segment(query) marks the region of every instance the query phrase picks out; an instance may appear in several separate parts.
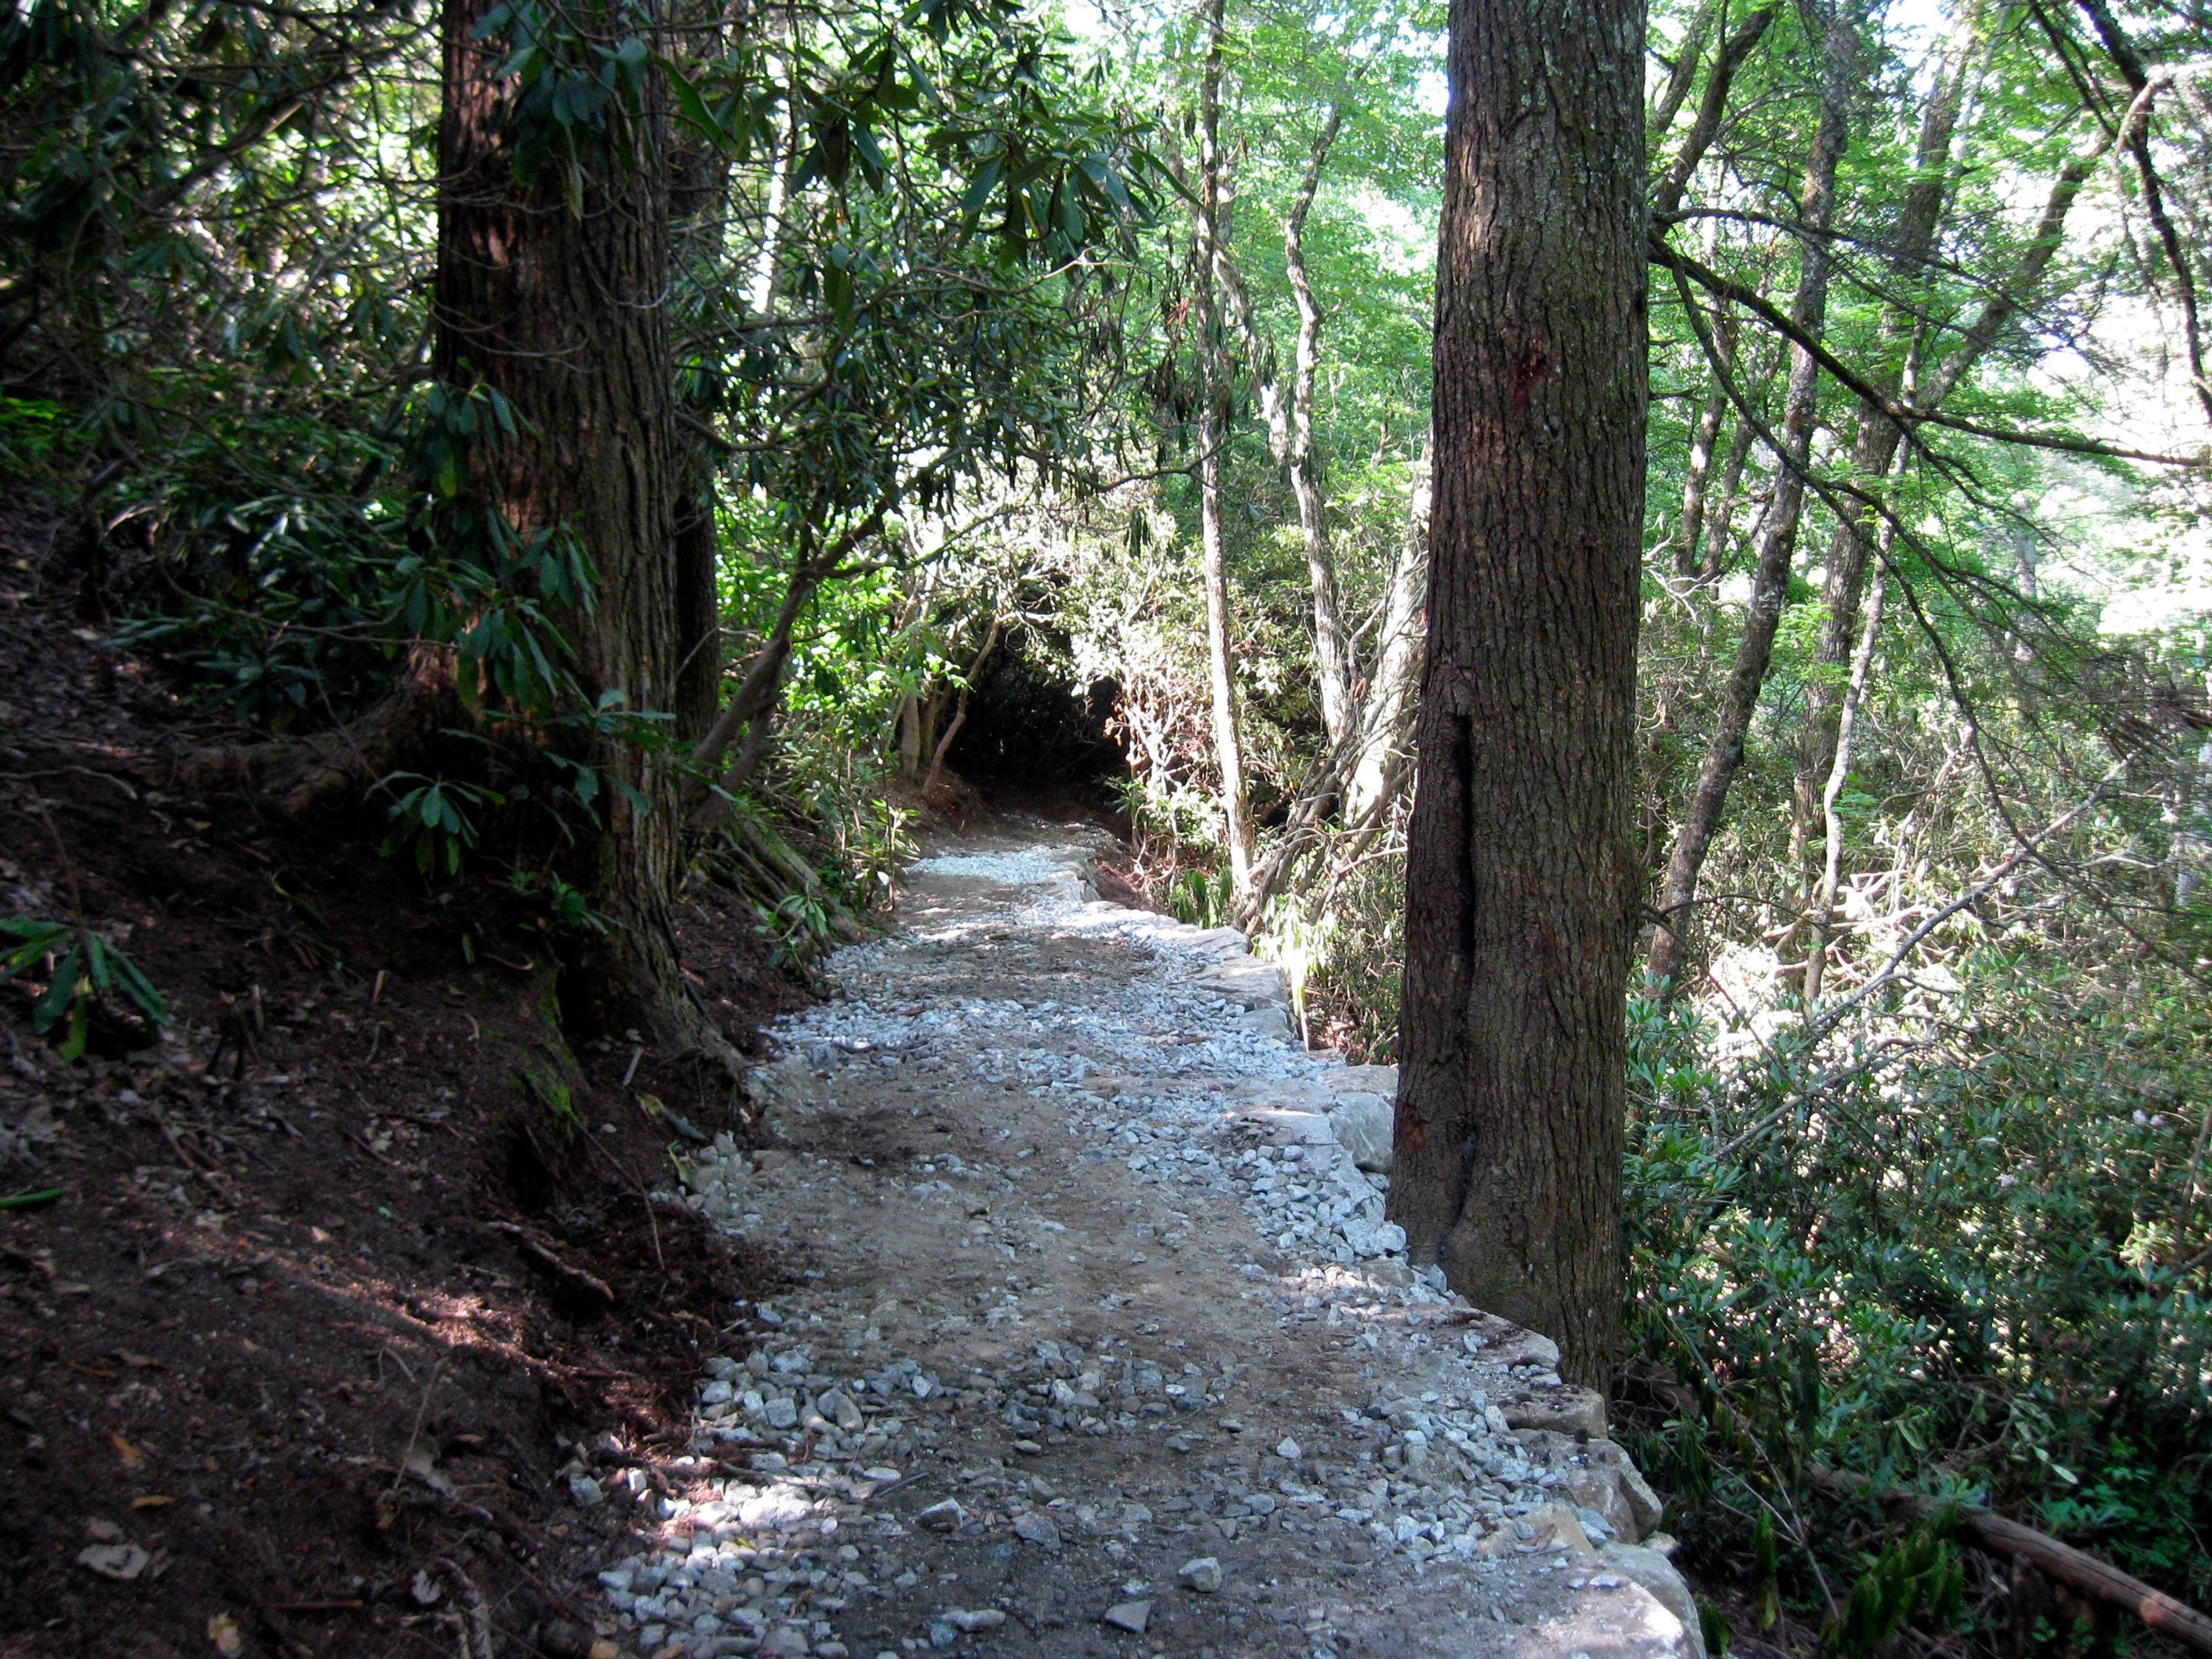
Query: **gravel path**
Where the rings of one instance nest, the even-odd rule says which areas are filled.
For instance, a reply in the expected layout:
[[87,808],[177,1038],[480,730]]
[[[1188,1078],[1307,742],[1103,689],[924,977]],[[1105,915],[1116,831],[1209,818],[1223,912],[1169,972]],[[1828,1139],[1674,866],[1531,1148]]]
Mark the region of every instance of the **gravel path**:
[[896,936],[837,953],[835,1000],[777,1028],[778,1060],[750,1079],[771,1151],[705,1150],[679,1201],[816,1265],[802,1293],[751,1310],[763,1337],[745,1362],[711,1361],[680,1497],[655,1496],[641,1472],[611,1467],[571,1479],[580,1502],[637,1502],[636,1553],[604,1573],[606,1650],[654,1655],[1002,1655],[1703,1656],[1686,1594],[1658,1548],[1634,1547],[1659,1519],[1648,1488],[1603,1434],[1602,1402],[1559,1381],[1551,1343],[1478,1312],[1408,1269],[1381,1195],[1393,1077],[1301,1051],[1291,1036],[1277,972],[1245,954],[1242,939],[1096,902],[1085,884],[1095,831],[1010,819],[934,848],[910,871]]

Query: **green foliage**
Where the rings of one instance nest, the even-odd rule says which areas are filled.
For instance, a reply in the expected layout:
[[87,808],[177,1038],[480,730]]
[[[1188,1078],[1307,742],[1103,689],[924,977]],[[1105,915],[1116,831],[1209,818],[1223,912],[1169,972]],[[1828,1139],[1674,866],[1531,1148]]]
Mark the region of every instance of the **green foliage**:
[[1941,1511],[1869,1561],[1845,1597],[1838,1616],[1824,1634],[1823,1649],[1840,1659],[1881,1659],[1889,1653],[1899,1630],[1918,1620],[1940,1632],[1954,1627],[1963,1611],[1964,1573],[1954,1538],[1955,1514]]
[[565,207],[576,218],[584,216],[586,164],[614,150],[643,107],[651,53],[643,33],[652,26],[650,15],[628,6],[608,9],[615,15],[587,31],[568,10],[529,0],[506,0],[488,11],[475,27],[474,36],[507,52],[497,74],[510,84],[506,117],[514,138],[514,168],[517,181],[526,185],[548,171],[557,178]]
[[[1840,1522],[1812,1504],[1803,1472],[1817,1461],[1892,1486],[1922,1484],[2016,1512],[2193,1600],[2212,1589],[2198,1540],[2212,1524],[2212,1297],[2196,1119],[2147,1109],[2147,1102],[2204,1099],[2212,1036],[2201,1002],[2172,999],[2155,971],[2107,983],[2048,961],[1985,951],[1961,965],[1966,977],[1950,1016],[1929,1024],[1889,1014],[1875,1035],[1825,1062],[1787,1023],[1757,1044],[1641,998],[1632,1005],[1628,1213],[1632,1337],[1642,1355],[1688,1384],[1698,1406],[1638,1431],[1649,1469],[1674,1493],[1680,1528],[1703,1565],[1796,1597],[1854,1559]],[[1959,1617],[1956,1559],[1935,1526],[1864,1562],[1828,1639],[1838,1653],[1875,1654],[1908,1620],[1942,1630]]]
[[1725,1616],[1717,1606],[1705,1598],[1698,1597],[1695,1603],[1705,1650],[1711,1659],[1725,1659],[1732,1641],[1733,1632]]
[[0,393],[0,465],[20,477],[36,477],[46,471],[64,453],[69,437],[63,409],[49,400],[19,398]]
[[1215,928],[1227,923],[1234,894],[1231,872],[1225,869],[1212,871],[1194,869],[1184,872],[1168,890],[1169,911],[1182,921],[1204,928]]
[[0,918],[0,939],[10,942],[0,946],[0,986],[33,970],[44,970],[47,982],[31,1009],[33,1029],[44,1036],[61,1027],[59,1053],[65,1060],[75,1061],[85,1054],[94,1014],[102,1000],[116,996],[155,1027],[167,1027],[172,1022],[167,1003],[155,986],[125,953],[86,925],[19,917]]
[[523,927],[553,939],[579,939],[608,935],[615,925],[612,919],[592,907],[586,894],[556,874],[517,869],[511,872],[506,884],[508,892],[530,908]]
[[410,784],[387,811],[392,825],[381,848],[386,856],[409,854],[421,873],[453,875],[459,871],[464,853],[476,846],[479,832],[471,814],[504,799],[499,793],[468,781],[426,777],[416,773],[401,772],[389,775],[380,781],[386,789]]

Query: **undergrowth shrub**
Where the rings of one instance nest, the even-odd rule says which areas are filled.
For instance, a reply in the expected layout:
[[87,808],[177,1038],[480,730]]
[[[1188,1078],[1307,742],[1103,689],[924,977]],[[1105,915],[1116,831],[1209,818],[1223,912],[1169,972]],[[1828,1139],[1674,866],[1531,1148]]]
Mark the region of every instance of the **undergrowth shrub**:
[[[2090,1550],[2185,1600],[2212,1596],[2212,1251],[2207,1251],[2206,1133],[2212,1118],[2212,1012],[2157,969],[2110,983],[2057,959],[1984,951],[1957,965],[1962,988],[1935,1014],[1885,1017],[1813,1051],[1786,1010],[1765,1038],[1710,1029],[1687,1005],[1632,1002],[1626,1229],[1633,1348],[1629,1435],[1649,1474],[1669,1491],[1692,1564],[1717,1578],[1769,1583],[1844,1646],[1880,1651],[1898,1601],[1853,1587],[1882,1567],[1879,1537],[1808,1493],[1807,1470],[1820,1463],[1888,1486],[1989,1504]],[[1937,1585],[1902,1618],[1956,1623]]]

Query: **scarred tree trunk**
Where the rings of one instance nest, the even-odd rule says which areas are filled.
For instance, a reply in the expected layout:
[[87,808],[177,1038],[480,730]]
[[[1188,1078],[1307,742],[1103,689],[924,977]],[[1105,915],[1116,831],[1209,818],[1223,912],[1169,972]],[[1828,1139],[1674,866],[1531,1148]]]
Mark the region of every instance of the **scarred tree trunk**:
[[1434,510],[1415,805],[1408,834],[1407,939],[1395,1158],[1389,1203],[1418,1261],[1436,1262],[1474,1303],[1555,1337],[1574,1381],[1603,1382],[1617,1326],[1625,1052],[1624,996],[1637,884],[1630,819],[1646,402],[1642,66],[1644,8],[1638,0],[1454,0],[1435,355]]
[[[680,659],[675,538],[680,458],[673,420],[670,343],[663,306],[668,271],[669,188],[658,76],[652,76],[641,107],[585,162],[580,202],[567,204],[554,167],[531,186],[517,183],[501,60],[509,47],[476,32],[492,0],[449,0],[443,18],[443,107],[434,307],[436,373],[449,384],[482,384],[503,394],[519,418],[517,434],[477,458],[475,485],[525,536],[555,526],[576,538],[598,571],[592,604],[561,618],[586,697],[617,690],[634,712],[672,708]],[[718,1047],[712,1026],[686,993],[678,963],[671,907],[681,854],[674,778],[629,742],[600,738],[587,758],[638,792],[642,809],[613,789],[601,794],[602,826],[587,848],[584,875],[592,903],[617,924],[579,967],[567,1005],[599,1027],[636,1026],[682,1048]],[[580,27],[621,33],[610,7],[570,13]]]

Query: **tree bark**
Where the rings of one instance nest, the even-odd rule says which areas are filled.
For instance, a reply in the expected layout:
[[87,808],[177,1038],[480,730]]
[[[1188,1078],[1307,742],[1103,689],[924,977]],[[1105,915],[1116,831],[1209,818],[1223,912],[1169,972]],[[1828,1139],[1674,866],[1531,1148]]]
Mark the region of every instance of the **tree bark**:
[[[578,539],[597,569],[592,603],[561,618],[586,699],[618,691],[629,711],[670,708],[680,659],[674,537],[680,457],[672,410],[672,363],[664,301],[668,276],[669,185],[660,76],[650,70],[643,98],[582,164],[580,188],[567,201],[558,177],[517,182],[501,40],[477,36],[491,0],[448,0],[443,16],[438,252],[434,283],[434,369],[450,385],[483,384],[503,394],[519,418],[517,433],[478,458],[473,485],[522,535],[556,530]],[[580,966],[568,1006],[597,1028],[637,1027],[678,1048],[721,1049],[720,1038],[686,991],[678,963],[671,902],[682,859],[674,775],[635,743],[608,736],[591,741],[587,759],[635,791],[640,805],[612,788],[601,793],[602,825],[585,852],[584,884],[595,907],[617,922]],[[625,29],[597,7],[574,17],[612,42]]]
[[1555,1337],[1573,1381],[1604,1383],[1618,1328],[1626,976],[1638,882],[1631,820],[1647,386],[1642,87],[1644,14],[1640,0],[1454,0],[1435,351],[1434,501],[1415,803],[1408,830],[1407,942],[1391,1216],[1407,1229],[1414,1261],[1441,1265],[1449,1281],[1480,1306]]
[[1200,198],[1195,217],[1201,383],[1199,461],[1203,580],[1206,611],[1212,725],[1224,836],[1234,890],[1241,895],[1249,887],[1254,837],[1248,815],[1231,640],[1233,629],[1223,526],[1222,453],[1226,440],[1228,392],[1218,255],[1223,241],[1222,214],[1224,166],[1219,143],[1220,90],[1224,63],[1224,0],[1206,0],[1207,46],[1201,84]]
[[1849,775],[1856,725],[1870,678],[1873,657],[1882,619],[1885,587],[1877,580],[1869,602],[1840,709],[1829,770],[1821,797],[1825,823],[1823,869],[1811,912],[1813,939],[1805,963],[1802,1000],[1809,1012],[1822,994],[1832,914],[1841,880],[1842,828],[1839,801]]
[[1345,790],[1345,819],[1354,823],[1367,822],[1395,774],[1391,757],[1408,738],[1425,641],[1424,608],[1428,582],[1428,533],[1432,499],[1430,453],[1426,446],[1416,460],[1399,551],[1392,568],[1372,674],[1358,714],[1358,748]]
[[1342,741],[1353,723],[1351,655],[1340,611],[1334,558],[1327,528],[1325,503],[1314,446],[1314,419],[1323,317],[1313,291],[1306,261],[1304,231],[1327,157],[1342,125],[1343,106],[1334,102],[1312,149],[1284,227],[1286,271],[1297,310],[1298,325],[1289,411],[1288,466],[1305,545],[1313,608],[1319,690],[1326,733],[1331,744]]
[[[1729,406],[1727,386],[1717,377],[1693,428],[1678,523],[1673,538],[1673,565],[1677,576],[1693,579],[1698,571],[1707,497],[1715,451],[1723,418]],[[1724,370],[1732,370],[1735,335],[1733,313],[1723,310],[1715,317],[1715,343]]]
[[[1647,958],[1647,973],[1672,995],[1679,990],[1698,878],[1722,816],[1729,790],[1743,759],[1746,740],[1771,659],[1802,517],[1820,371],[1813,354],[1799,345],[1792,349],[1773,498],[1761,529],[1751,597],[1731,674],[1692,795],[1674,841],[1660,891],[1659,915]],[[1853,19],[1841,3],[1826,11],[1819,96],[1820,107],[1801,196],[1802,263],[1791,320],[1802,333],[1817,339],[1824,329],[1832,258],[1826,235],[1832,220],[1837,167],[1848,138],[1849,100],[1857,60]]]
[[710,726],[720,706],[722,668],[714,488],[701,444],[695,443],[684,465],[684,492],[678,504],[673,533],[677,613],[677,639],[680,653],[673,704],[674,733],[679,744],[695,744]]

